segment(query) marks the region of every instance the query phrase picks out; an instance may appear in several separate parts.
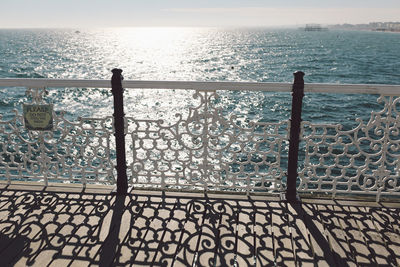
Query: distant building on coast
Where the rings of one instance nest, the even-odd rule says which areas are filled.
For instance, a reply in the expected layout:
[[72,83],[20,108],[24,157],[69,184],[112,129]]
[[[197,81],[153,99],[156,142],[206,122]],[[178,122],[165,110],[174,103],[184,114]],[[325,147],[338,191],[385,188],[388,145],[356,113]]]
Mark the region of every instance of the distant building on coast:
[[400,22],[373,22],[368,24],[374,29],[372,30],[379,31],[385,31],[396,32],[400,32]]
[[365,30],[374,31],[395,32],[400,32],[400,22],[371,22],[367,24],[342,24],[332,25],[328,27],[335,29],[354,30]]

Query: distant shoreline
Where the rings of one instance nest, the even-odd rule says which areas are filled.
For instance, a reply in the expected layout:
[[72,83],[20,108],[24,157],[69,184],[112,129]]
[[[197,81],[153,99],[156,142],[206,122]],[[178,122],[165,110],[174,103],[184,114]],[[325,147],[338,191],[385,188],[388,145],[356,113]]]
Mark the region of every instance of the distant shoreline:
[[343,28],[329,28],[329,27],[327,28],[331,30],[335,30],[352,31],[362,31],[375,32],[392,33],[399,34],[400,32],[400,30],[383,30],[367,29],[359,29]]
[[352,30],[371,31],[378,32],[388,32],[399,33],[400,31],[400,22],[371,22],[367,24],[350,24],[344,23],[346,24],[341,24],[329,25],[330,30],[331,29],[350,30]]
[[377,32],[381,32],[396,33],[400,33],[400,30],[370,30],[372,31]]

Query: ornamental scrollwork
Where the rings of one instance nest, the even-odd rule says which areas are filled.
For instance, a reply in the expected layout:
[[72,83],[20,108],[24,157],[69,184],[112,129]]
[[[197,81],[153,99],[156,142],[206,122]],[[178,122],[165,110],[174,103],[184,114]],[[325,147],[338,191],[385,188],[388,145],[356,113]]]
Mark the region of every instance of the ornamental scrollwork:
[[365,122],[360,118],[355,119],[358,125],[354,128],[349,130],[338,124],[314,124],[310,122],[303,122],[303,136],[305,151],[304,167],[299,174],[301,179],[299,190],[303,191],[328,192],[334,195],[342,193],[367,194],[376,195],[378,201],[382,195],[400,195],[400,181],[399,177],[400,169],[400,118],[399,114],[400,108],[400,98],[392,96],[380,96],[376,101],[384,107],[379,111],[372,111],[369,121]]
[[152,187],[211,190],[227,190],[277,192],[284,190],[282,180],[285,171],[281,157],[286,153],[288,121],[273,123],[255,121],[241,123],[237,116],[224,114],[222,108],[217,105],[219,95],[214,91],[194,91],[193,98],[198,102],[184,114],[179,113],[174,117],[178,119],[171,125],[162,120],[141,120],[131,117],[127,118],[129,132],[128,130],[127,138],[132,152],[132,157],[128,158],[132,184]]
[[[10,182],[18,180],[42,181],[47,184],[48,182],[91,183],[114,183],[114,173],[112,160],[115,156],[112,148],[114,145],[112,139],[112,117],[106,117],[102,119],[78,117],[76,121],[70,121],[65,118],[66,111],[53,111],[53,129],[46,131],[29,130],[25,127],[23,114],[18,110],[13,110],[14,115],[6,119],[0,118],[0,174]],[[47,93],[46,88],[28,88],[25,93],[30,99],[30,104],[47,104],[45,97]]]

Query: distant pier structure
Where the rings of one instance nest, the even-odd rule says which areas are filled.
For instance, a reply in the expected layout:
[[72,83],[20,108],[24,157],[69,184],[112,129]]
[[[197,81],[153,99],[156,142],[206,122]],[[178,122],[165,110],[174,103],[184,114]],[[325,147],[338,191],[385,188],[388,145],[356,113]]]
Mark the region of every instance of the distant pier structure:
[[303,28],[300,29],[303,29],[305,31],[326,31],[329,29],[325,27],[323,27],[319,24],[305,24],[307,25]]

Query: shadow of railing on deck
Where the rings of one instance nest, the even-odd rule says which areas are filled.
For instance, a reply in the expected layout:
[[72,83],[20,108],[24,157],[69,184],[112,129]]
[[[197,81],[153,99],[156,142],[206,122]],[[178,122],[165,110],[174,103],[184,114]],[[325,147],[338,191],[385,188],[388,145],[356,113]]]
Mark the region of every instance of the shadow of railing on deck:
[[[1,237],[0,258],[7,259],[10,265],[17,262],[23,265],[47,266],[57,264],[65,266],[73,263],[80,264],[96,264],[102,266],[124,266],[130,264],[153,266],[172,266],[181,264],[187,266],[255,266],[289,265],[311,263],[321,264],[326,263],[332,266],[346,266],[350,263],[363,264],[379,264],[396,265],[400,260],[394,252],[400,247],[400,229],[393,222],[399,222],[399,209],[363,207],[352,205],[296,204],[251,198],[243,199],[190,196],[143,195],[116,196],[101,194],[73,193],[57,193],[41,191],[19,191],[3,189],[0,196],[0,231]],[[14,251],[10,255],[10,247]]]

